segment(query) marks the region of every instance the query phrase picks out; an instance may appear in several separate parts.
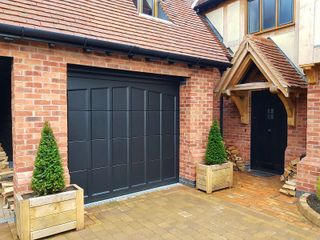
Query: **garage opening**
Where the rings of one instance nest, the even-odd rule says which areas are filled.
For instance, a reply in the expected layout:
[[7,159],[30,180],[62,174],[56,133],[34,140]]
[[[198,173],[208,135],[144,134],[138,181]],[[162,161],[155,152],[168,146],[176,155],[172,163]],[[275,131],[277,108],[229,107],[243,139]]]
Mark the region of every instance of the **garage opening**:
[[8,157],[9,163],[12,167],[13,154],[12,147],[12,126],[11,103],[11,78],[12,62],[12,58],[0,57],[0,142],[5,152]]
[[72,182],[77,184],[85,189],[85,202],[91,202],[178,182],[179,175],[179,82],[183,79],[174,77],[92,68],[69,65],[68,70],[68,163]]

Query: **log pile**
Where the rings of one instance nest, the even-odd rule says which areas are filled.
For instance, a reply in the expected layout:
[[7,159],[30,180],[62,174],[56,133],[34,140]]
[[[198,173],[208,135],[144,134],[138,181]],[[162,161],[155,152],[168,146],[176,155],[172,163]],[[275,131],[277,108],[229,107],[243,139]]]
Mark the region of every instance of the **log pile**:
[[0,146],[0,171],[4,170],[9,168],[8,156],[6,154],[3,148],[2,147],[1,143]]
[[13,170],[9,168],[8,157],[0,143],[0,191],[1,195],[3,198],[3,207],[7,209],[13,209],[14,205],[14,201],[13,194],[14,193],[13,188]]
[[245,163],[242,158],[242,157],[239,156],[239,150],[234,146],[229,146],[226,148],[227,156],[227,160],[233,163],[234,169],[236,171],[245,171]]
[[300,160],[300,158],[296,159],[290,162],[286,168],[285,167],[284,173],[285,174],[281,175],[280,180],[282,181],[286,181],[292,179],[294,179],[296,177],[297,171],[297,165]]
[[284,194],[288,196],[295,196],[296,194],[296,183],[297,165],[300,160],[300,158],[299,158],[290,162],[286,168],[285,167],[284,173],[285,174],[281,175],[280,179],[282,182],[286,182],[284,184],[279,191]]
[[284,185],[283,185],[279,191],[284,194],[288,196],[293,196],[293,198],[296,194],[296,183],[295,179],[291,179],[293,180],[287,180]]

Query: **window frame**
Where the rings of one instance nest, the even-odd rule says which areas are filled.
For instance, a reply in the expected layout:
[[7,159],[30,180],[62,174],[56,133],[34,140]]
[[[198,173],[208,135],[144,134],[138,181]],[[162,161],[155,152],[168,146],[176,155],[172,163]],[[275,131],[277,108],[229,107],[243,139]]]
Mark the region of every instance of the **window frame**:
[[139,14],[142,14],[150,17],[159,18],[158,15],[158,4],[159,0],[152,0],[153,2],[152,15],[147,14],[143,13],[143,0],[137,0],[137,7]]
[[249,32],[249,7],[248,0],[246,0],[246,30],[247,34],[255,34],[253,35],[261,34],[267,32],[273,31],[284,28],[289,27],[295,25],[296,13],[296,0],[293,0],[293,6],[292,21],[281,25],[282,24],[279,24],[279,5],[281,0],[275,0],[276,4],[275,9],[275,25],[276,26],[265,29],[263,29],[263,0],[258,0],[259,2],[259,30],[255,32]]

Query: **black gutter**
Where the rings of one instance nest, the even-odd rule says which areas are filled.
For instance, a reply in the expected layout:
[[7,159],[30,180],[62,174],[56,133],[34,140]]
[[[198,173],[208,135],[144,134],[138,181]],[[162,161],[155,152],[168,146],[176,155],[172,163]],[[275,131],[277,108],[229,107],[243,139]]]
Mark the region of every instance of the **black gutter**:
[[173,62],[177,61],[186,63],[190,65],[210,66],[218,68],[223,71],[227,68],[231,66],[231,64],[227,62],[222,62],[208,59],[189,56],[179,54],[169,53],[161,51],[147,49],[132,45],[123,44],[89,38],[68,34],[61,33],[24,27],[5,24],[0,23],[0,36],[5,40],[16,40],[14,39],[29,40],[43,42],[53,45],[58,44],[72,46],[91,50],[103,51],[108,54],[111,52],[119,52],[126,53],[130,57],[137,55],[148,57],[154,57]]
[[211,9],[217,6],[221,3],[227,0],[208,0],[206,1],[201,4],[195,6],[194,9],[197,13],[201,14],[206,12]]

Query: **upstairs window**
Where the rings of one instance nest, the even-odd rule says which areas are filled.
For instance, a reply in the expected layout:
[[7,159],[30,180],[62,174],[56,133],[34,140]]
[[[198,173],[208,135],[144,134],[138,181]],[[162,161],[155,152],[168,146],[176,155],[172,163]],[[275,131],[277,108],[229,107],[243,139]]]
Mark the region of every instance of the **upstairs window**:
[[288,24],[293,23],[294,11],[294,0],[248,0],[248,33],[254,33],[263,31],[271,29],[275,29]]
[[161,0],[133,0],[134,3],[138,10],[138,12],[143,14],[159,18],[165,20],[169,20],[168,16],[167,15],[163,9],[161,4]]
[[293,17],[294,5],[293,0],[277,0],[279,1],[278,14],[278,25],[282,25],[290,23],[293,21]]
[[249,33],[252,33],[260,31],[260,1],[258,0],[249,0],[248,3],[248,25]]
[[262,0],[262,26],[263,30],[271,28],[274,28],[276,25],[276,0]]

